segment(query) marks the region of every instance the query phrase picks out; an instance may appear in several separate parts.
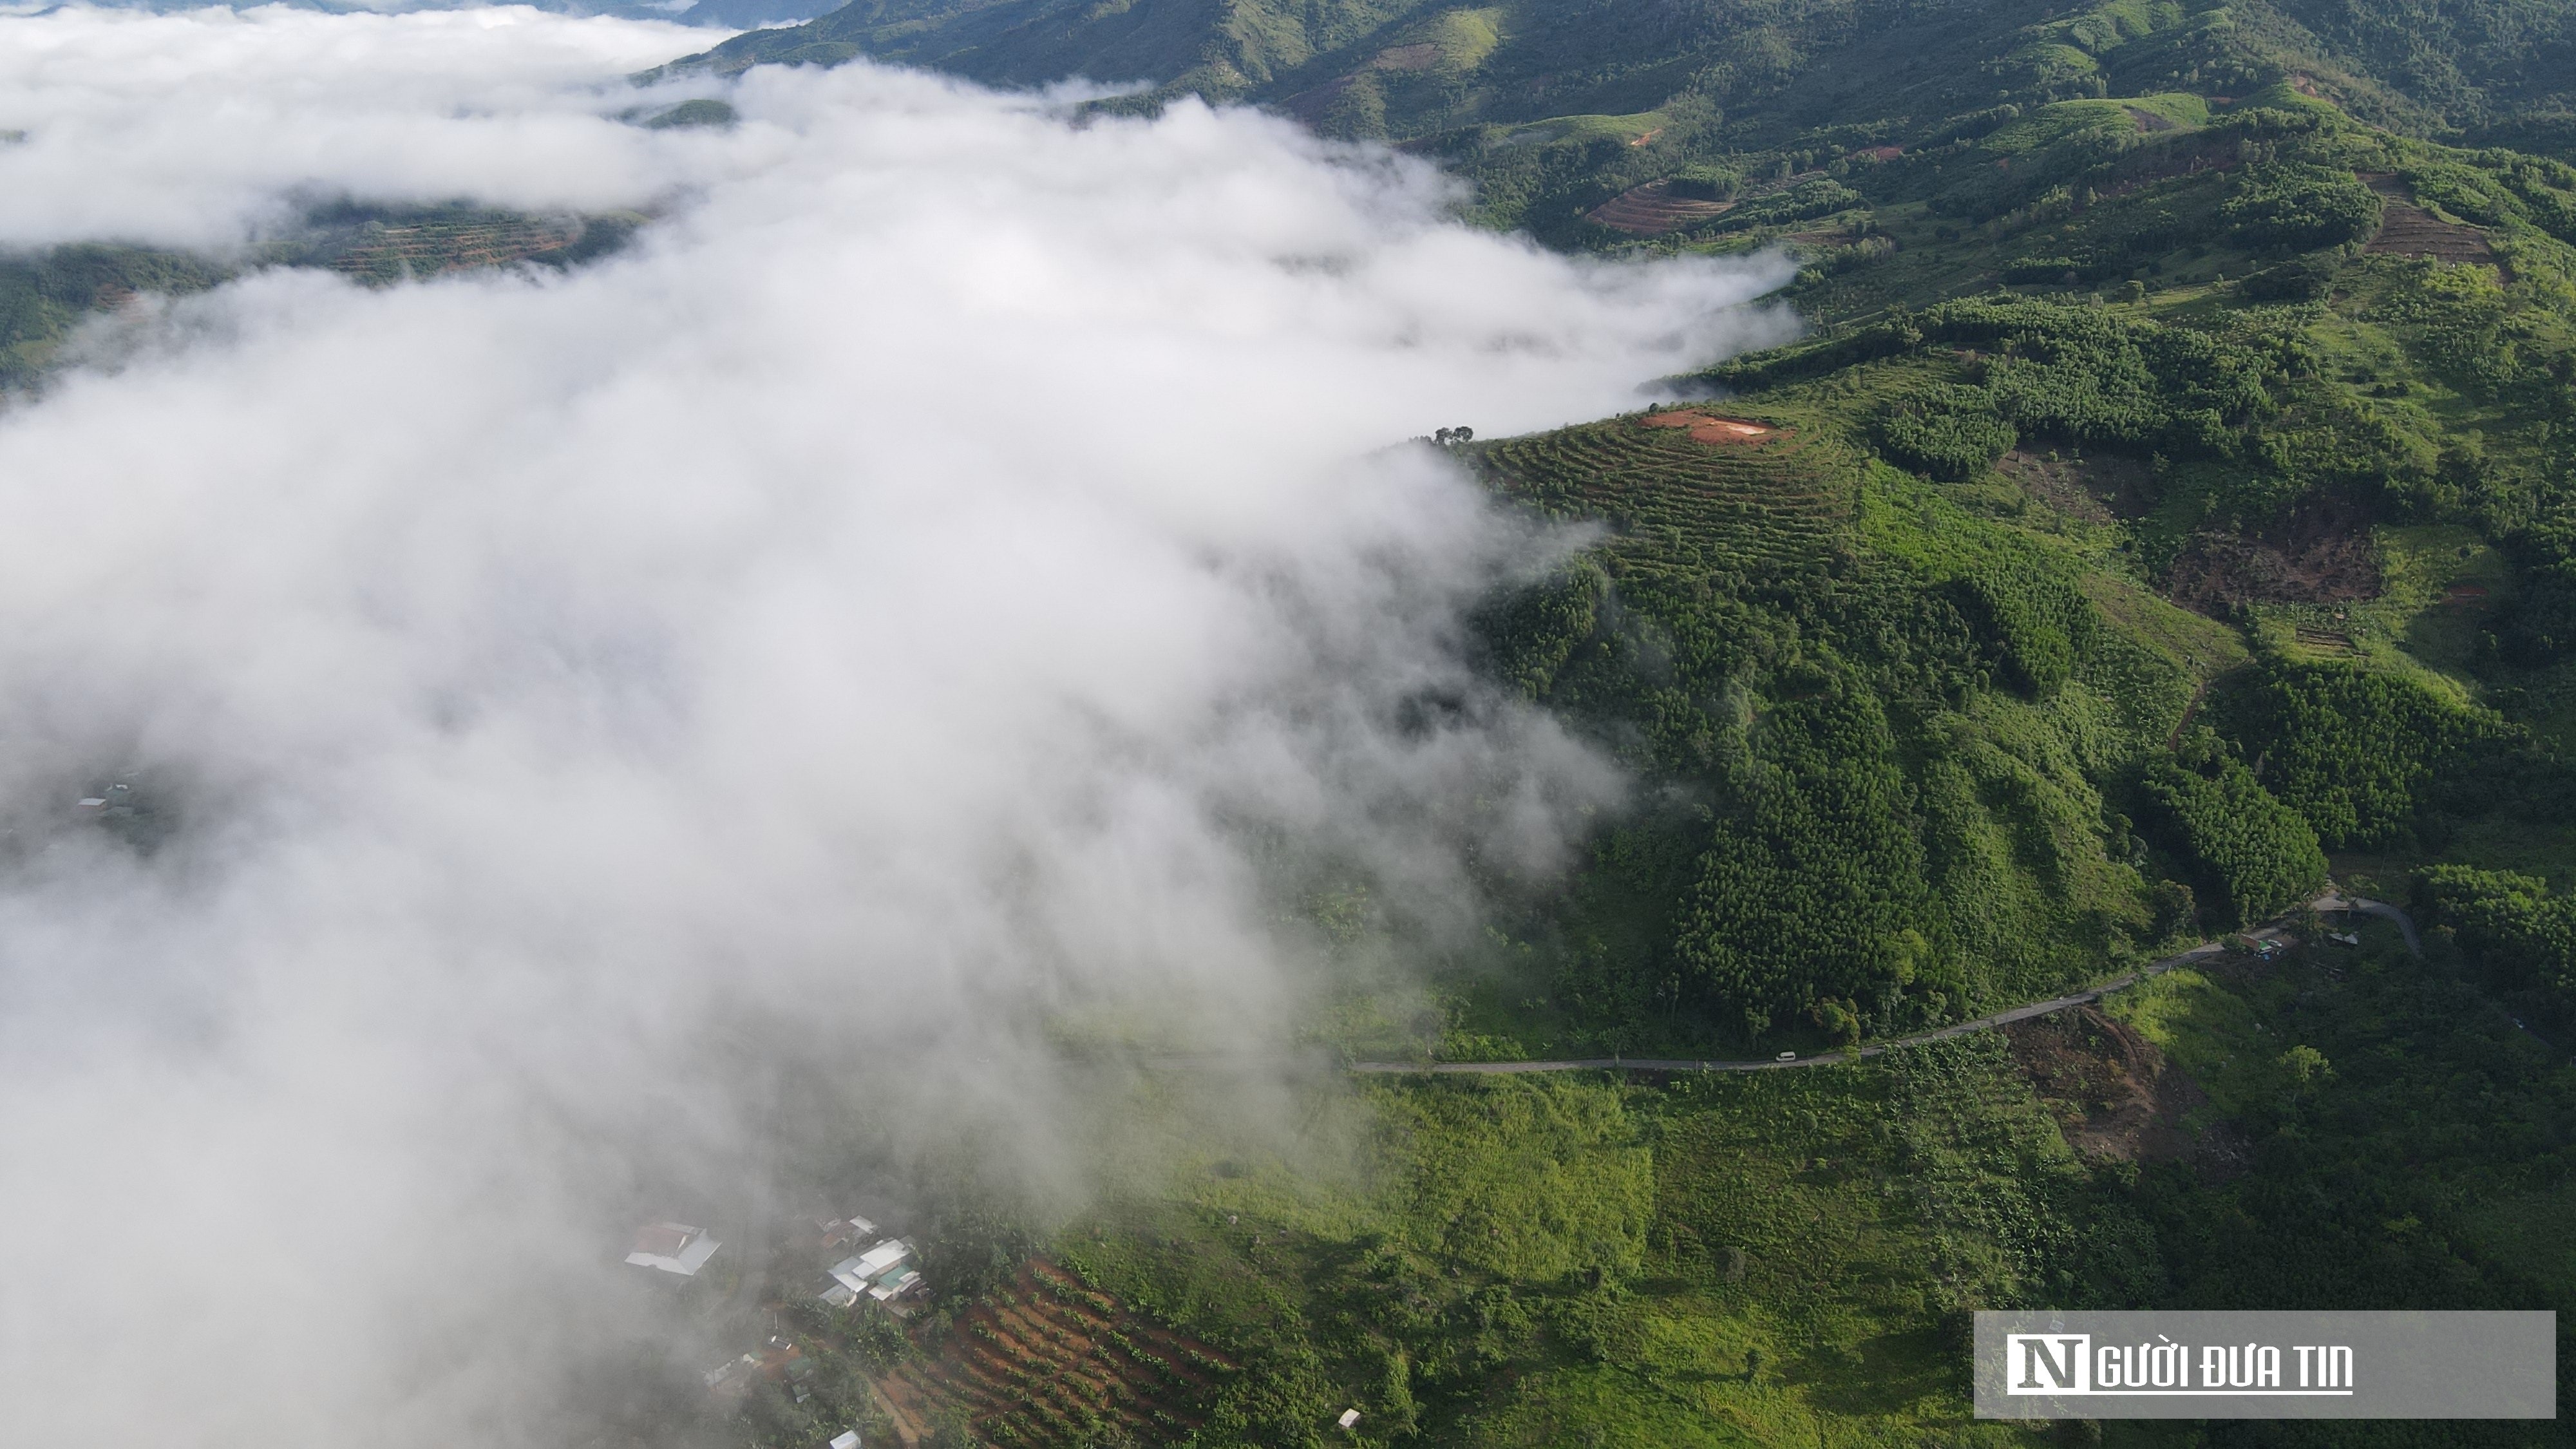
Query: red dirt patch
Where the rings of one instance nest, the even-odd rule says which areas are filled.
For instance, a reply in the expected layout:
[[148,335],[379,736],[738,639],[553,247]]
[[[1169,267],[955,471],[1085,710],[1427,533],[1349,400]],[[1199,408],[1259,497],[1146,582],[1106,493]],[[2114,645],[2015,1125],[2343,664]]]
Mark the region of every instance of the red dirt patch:
[[2057,1119],[2070,1145],[2086,1155],[2133,1161],[2176,1159],[2203,1155],[2203,1144],[2183,1124],[2183,1116],[2209,1101],[2205,1094],[2153,1044],[2130,1027],[2089,1006],[2014,1023],[2003,1029],[2015,1060]]
[[1640,425],[1651,428],[1686,429],[1692,441],[1715,445],[1758,443],[1782,434],[1785,430],[1774,425],[1743,419],[1731,418],[1689,409],[1649,413],[1639,418]]
[[1657,180],[1630,189],[1586,214],[1588,221],[1635,235],[1657,235],[1721,215],[1737,203],[1730,201],[1703,200],[1670,195],[1666,180]]
[[1427,71],[1437,66],[1443,53],[1436,43],[1421,42],[1394,47],[1379,53],[1370,64],[1372,68],[1394,71]]

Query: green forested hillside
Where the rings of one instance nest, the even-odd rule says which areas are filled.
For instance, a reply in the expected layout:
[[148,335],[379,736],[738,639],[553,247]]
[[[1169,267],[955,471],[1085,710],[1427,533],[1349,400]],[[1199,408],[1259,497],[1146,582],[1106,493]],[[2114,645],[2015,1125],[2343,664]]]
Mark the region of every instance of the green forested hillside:
[[[1587,240],[1571,220],[1628,187],[1692,175],[1724,200],[1809,172],[1842,171],[1895,149],[1951,155],[2042,107],[2085,98],[2164,97],[2165,101],[2096,112],[2100,126],[2158,133],[2275,87],[2331,101],[2353,116],[2411,136],[2487,138],[2548,151],[2576,142],[2576,37],[2564,8],[2523,0],[2244,0],[2231,4],[2120,0],[2072,9],[2040,0],[1580,0],[1567,4],[1442,5],[1430,0],[1337,0],[1293,7],[1268,0],[1148,0],[1114,5],[1065,0],[865,0],[802,26],[741,36],[676,67],[731,71],[756,63],[834,64],[864,54],[1019,86],[1075,75],[1147,86],[1128,108],[1184,93],[1275,106],[1334,134],[1402,140],[1479,180],[1485,214],[1566,242]],[[2015,146],[2052,140],[2024,126]]]
[[[2567,7],[2500,0],[2121,1],[2080,7],[1946,0],[1578,0],[1570,5],[1023,3],[968,7],[861,4],[800,30],[739,38],[695,63],[723,68],[874,53],[1012,84],[1076,73],[1147,83],[1124,109],[1186,93],[1273,106],[1333,135],[1391,139],[1474,182],[1473,215],[1565,249],[1642,255],[1787,250],[1810,339],[1683,382],[1711,399],[1453,451],[1513,506],[1602,531],[1551,577],[1480,611],[1474,643],[1490,676],[1621,757],[1645,785],[1561,890],[1505,904],[1485,950],[1435,963],[1430,1015],[1347,1002],[1324,1033],[1347,1050],[1460,1059],[1737,1055],[1900,1034],[2100,978],[2161,947],[2293,912],[2327,881],[2411,902],[2429,930],[2421,959],[2378,923],[2347,949],[2307,922],[2291,955],[2163,976],[2096,1015],[1789,1077],[1553,1089],[1425,1083],[1362,1094],[1362,1110],[1405,1148],[1378,1195],[1320,1208],[1260,1173],[1142,1195],[1063,1250],[1084,1276],[1256,1361],[1199,1442],[1312,1442],[1345,1402],[1364,1442],[1661,1445],[2029,1442],[2022,1430],[1963,1419],[1958,1313],[1976,1305],[2540,1307],[2576,1283],[2565,1247],[2576,1160],[2576,797],[2563,753],[2576,738],[2576,41]],[[2060,1443],[2343,1443],[2318,1428],[2107,1425],[2061,1429]],[[2556,1426],[2388,1426],[2369,1443],[2563,1443]],[[1602,1218],[1541,1200],[1596,1169]],[[1566,1233],[1548,1253],[1520,1253],[1531,1223]]]
[[243,256],[216,257],[131,245],[82,243],[0,255],[0,389],[25,387],[63,360],[63,348],[86,319],[111,316],[143,297],[184,297],[258,266],[323,266],[366,284],[381,285],[474,268],[522,263],[559,267],[579,264],[622,246],[644,218],[633,213],[543,217],[474,206],[373,206],[344,202],[311,209],[296,230]]
[[[1514,511],[1588,530],[1550,576],[1480,606],[1467,641],[1487,679],[1619,758],[1640,786],[1563,882],[1498,900],[1479,948],[1430,947],[1370,914],[1364,876],[1305,898],[1348,957],[1403,961],[1404,987],[1356,975],[1306,1034],[1344,1056],[1445,1062],[1803,1053],[1931,1028],[2104,979],[2167,949],[2285,917],[2297,947],[2175,970],[2087,1010],[1848,1063],[1735,1076],[1383,1077],[1309,1085],[1281,1134],[1191,1120],[1188,1087],[1149,1076],[1121,1126],[1155,1140],[1105,1200],[1070,1222],[954,1205],[924,1236],[945,1300],[911,1325],[802,1307],[823,1398],[759,1391],[734,1424],[758,1444],[810,1445],[831,1412],[936,1443],[1301,1445],[2566,1444],[2560,1425],[2012,1425],[1967,1417],[1962,1324],[1978,1306],[2562,1307],[2576,1283],[2576,191],[2576,9],[2537,0],[1575,0],[1454,7],[1423,0],[864,0],[805,26],[746,35],[667,70],[889,58],[1012,85],[1079,75],[1144,83],[1127,110],[1189,94],[1272,106],[1332,135],[1389,139],[1473,182],[1472,216],[1568,251],[1637,256],[1787,253],[1805,340],[1678,379],[1655,408],[1533,436],[1438,446]],[[0,270],[1,383],[29,376],[85,310],[214,278],[185,259],[100,250]],[[390,281],[532,219],[356,216],[301,257]],[[2421,955],[2389,923],[2301,918],[2327,880],[2415,911]]]

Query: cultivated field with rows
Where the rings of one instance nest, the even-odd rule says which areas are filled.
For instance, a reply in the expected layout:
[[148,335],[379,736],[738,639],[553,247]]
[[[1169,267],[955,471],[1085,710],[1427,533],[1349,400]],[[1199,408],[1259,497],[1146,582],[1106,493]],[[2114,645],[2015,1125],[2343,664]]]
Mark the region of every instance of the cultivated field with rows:
[[1174,1443],[1200,1426],[1221,1379],[1235,1370],[1231,1359],[1191,1340],[1144,1322],[1113,1297],[1092,1290],[1071,1273],[1037,1259],[1006,1287],[967,1310],[939,1356],[907,1363],[879,1384],[905,1438],[916,1443],[928,1427],[958,1408],[971,1419],[978,1442],[1004,1446],[1088,1443],[1124,1436],[1138,1444]]
[[[1490,485],[1557,518],[1598,518],[1614,530],[1604,559],[1616,577],[1755,583],[1811,573],[1836,551],[1853,510],[1860,460],[1844,445],[1798,431],[1765,426],[1758,436],[1718,442],[1701,441],[1710,413],[1664,413],[1619,418],[1483,445],[1475,456]],[[1685,415],[1702,426],[1669,425]]]

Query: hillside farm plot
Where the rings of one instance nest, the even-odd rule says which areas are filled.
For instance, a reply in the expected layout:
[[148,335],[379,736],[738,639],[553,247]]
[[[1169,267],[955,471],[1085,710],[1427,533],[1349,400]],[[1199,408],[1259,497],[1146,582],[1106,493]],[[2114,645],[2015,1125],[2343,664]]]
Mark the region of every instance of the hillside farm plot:
[[1202,1425],[1221,1378],[1235,1369],[1231,1361],[1202,1344],[1144,1322],[1113,1297],[1093,1291],[1071,1273],[1041,1259],[1028,1264],[1009,1286],[982,1301],[958,1319],[946,1346],[935,1356],[906,1364],[877,1384],[906,1444],[918,1443],[931,1425],[961,1409],[972,1422],[977,1442],[1010,1447],[1119,1441],[1156,1445],[1181,1440]]
[[1715,415],[1695,410],[1681,410],[1648,414],[1638,420],[1644,427],[1685,429],[1693,441],[1711,444],[1752,443],[1770,438],[1785,430],[1772,424]]
[[1629,189],[1589,212],[1587,218],[1597,224],[1634,235],[1643,236],[1661,235],[1722,215],[1737,203],[1730,201],[1696,199],[1673,194],[1666,180],[1656,180]]
[[2406,184],[2394,174],[2373,173],[2360,176],[2382,199],[2382,227],[2363,247],[2367,253],[2434,258],[2449,264],[2501,265],[2482,232],[2472,227],[2445,221],[2416,205]]
[[364,281],[393,281],[489,266],[505,265],[569,247],[580,240],[584,229],[578,221],[503,216],[462,220],[430,220],[409,224],[368,224],[326,263],[334,270]]
[[1858,461],[1839,445],[1756,420],[1723,417],[1693,408],[1623,418],[1487,445],[1478,455],[1489,481],[1498,490],[1553,514],[1602,518],[1617,530],[1608,547],[1615,573],[1766,576],[1812,571],[1835,552],[1852,512]]

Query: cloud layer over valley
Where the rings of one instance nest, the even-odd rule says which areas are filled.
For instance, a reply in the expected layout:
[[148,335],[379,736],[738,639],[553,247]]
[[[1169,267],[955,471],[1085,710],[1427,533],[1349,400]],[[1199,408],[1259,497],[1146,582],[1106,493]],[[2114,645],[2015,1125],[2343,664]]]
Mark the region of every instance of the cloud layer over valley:
[[[1444,423],[1503,433],[1635,406],[1640,383],[1780,331],[1747,301],[1783,278],[1764,266],[1589,267],[1452,224],[1446,183],[1417,163],[1326,146],[1271,118],[1181,106],[1159,120],[1070,123],[1059,105],[873,68],[754,72],[725,92],[743,119],[729,130],[643,131],[621,74],[692,47],[677,28],[502,11],[344,17],[278,10],[155,17],[75,11],[0,20],[1,240],[240,248],[317,198],[657,211],[625,253],[560,276],[485,273],[368,291],[319,271],[254,271],[208,295],[138,303],[82,340],[88,358],[0,416],[0,767],[12,828],[0,881],[0,1225],[19,1249],[0,1303],[0,1441],[31,1444],[368,1445],[559,1442],[565,1376],[643,1324],[612,1253],[641,1192],[756,1170],[762,1060],[864,1063],[1023,1129],[1009,1149],[1041,1156],[1060,1091],[1038,1029],[1055,1011],[1148,1003],[1210,1048],[1275,1046],[1298,1003],[1310,947],[1265,896],[1254,839],[1348,862],[1432,930],[1473,910],[1471,871],[1549,870],[1584,810],[1619,798],[1615,773],[1548,723],[1475,690],[1456,649],[1461,608],[1534,554],[1429,447],[1392,446]],[[130,782],[142,825],[96,822],[72,802]],[[1422,725],[1422,696],[1471,701]]]

